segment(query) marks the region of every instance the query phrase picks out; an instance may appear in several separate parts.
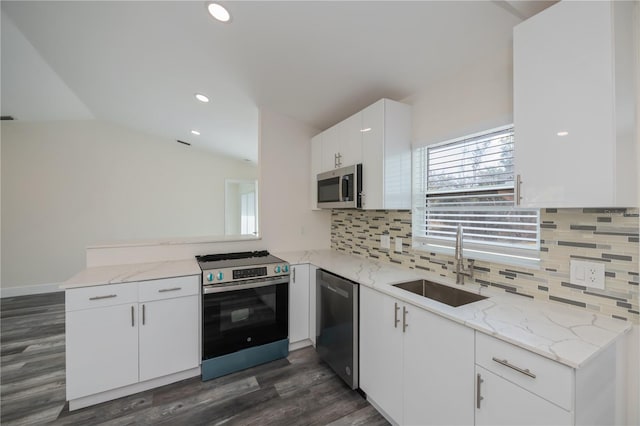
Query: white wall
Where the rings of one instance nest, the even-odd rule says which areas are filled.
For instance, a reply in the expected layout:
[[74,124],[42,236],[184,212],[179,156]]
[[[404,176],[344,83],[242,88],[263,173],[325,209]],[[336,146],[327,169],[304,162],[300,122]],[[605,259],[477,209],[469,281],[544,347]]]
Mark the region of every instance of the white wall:
[[60,282],[67,279],[85,267],[85,247],[99,242],[151,238],[184,237],[224,234],[224,178],[256,179],[258,171],[256,166],[245,162],[233,160],[127,128],[96,120],[81,121],[29,122],[2,122],[2,271],[1,284],[2,288]]
[[330,247],[330,211],[312,211],[309,206],[310,170],[310,138],[319,132],[288,117],[262,107],[260,113],[260,194],[261,202],[260,207],[261,233],[270,251],[282,251]]
[[498,52],[456,73],[452,73],[443,80],[432,83],[419,93],[402,101],[413,105],[413,129],[412,140],[415,147],[441,142],[503,125],[513,123],[513,115],[512,50],[508,49]]

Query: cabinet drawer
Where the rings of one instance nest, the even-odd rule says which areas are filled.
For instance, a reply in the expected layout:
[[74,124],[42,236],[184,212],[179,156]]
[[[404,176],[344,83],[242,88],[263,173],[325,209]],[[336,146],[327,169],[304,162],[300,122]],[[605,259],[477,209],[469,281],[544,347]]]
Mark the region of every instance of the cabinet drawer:
[[560,406],[569,411],[573,411],[574,369],[559,363],[479,332],[476,332],[476,363],[490,371],[518,385],[527,390]]
[[138,283],[128,283],[104,285],[66,290],[65,297],[65,308],[66,312],[110,306],[128,303],[136,303],[138,296]]
[[200,284],[200,276],[188,276],[186,277],[180,277],[156,280],[145,281],[139,283],[139,302],[145,302],[180,297],[190,295],[195,295],[199,294]]

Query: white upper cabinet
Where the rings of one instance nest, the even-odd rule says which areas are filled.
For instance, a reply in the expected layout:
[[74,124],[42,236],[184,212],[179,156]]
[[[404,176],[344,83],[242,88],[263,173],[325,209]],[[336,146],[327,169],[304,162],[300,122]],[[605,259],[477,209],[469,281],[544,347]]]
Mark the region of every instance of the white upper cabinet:
[[520,177],[520,205],[524,207],[609,207],[637,205],[637,191],[633,86],[633,46],[632,30],[633,2],[580,2],[564,1],[549,8],[514,28],[514,106],[516,174]]
[[362,209],[411,209],[411,106],[386,99],[382,99],[312,138],[311,157],[311,192],[311,208],[317,208],[317,188],[316,181],[318,173],[362,163],[363,173]]
[[337,168],[350,166],[362,162],[361,114],[359,113],[346,119],[322,133],[322,171],[328,171]]
[[362,208],[371,210],[380,209],[411,209],[411,106],[386,99],[382,99],[362,111],[362,140],[363,187]]

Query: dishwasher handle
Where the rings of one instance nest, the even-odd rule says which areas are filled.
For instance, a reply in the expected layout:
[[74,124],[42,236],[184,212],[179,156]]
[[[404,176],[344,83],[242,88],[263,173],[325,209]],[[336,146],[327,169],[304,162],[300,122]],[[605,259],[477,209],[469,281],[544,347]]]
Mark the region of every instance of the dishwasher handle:
[[344,298],[349,299],[353,293],[353,287],[359,285],[356,283],[319,269],[317,272],[317,281],[318,285]]

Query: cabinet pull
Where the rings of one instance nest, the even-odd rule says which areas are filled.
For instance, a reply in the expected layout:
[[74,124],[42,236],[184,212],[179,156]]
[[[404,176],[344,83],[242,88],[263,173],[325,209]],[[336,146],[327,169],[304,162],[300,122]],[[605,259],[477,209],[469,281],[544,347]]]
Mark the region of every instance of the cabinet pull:
[[118,296],[115,294],[109,294],[111,295],[98,296],[90,297],[89,300],[99,300],[103,299],[114,298]]
[[408,325],[406,321],[406,316],[408,312],[406,308],[406,307],[403,306],[403,334],[408,326]]
[[176,287],[172,288],[162,289],[158,290],[159,293],[175,291],[177,291],[181,290],[181,287]]
[[520,206],[522,197],[521,196],[521,185],[522,183],[520,174],[519,173],[516,177],[516,191],[515,195],[516,201],[516,205]]
[[131,306],[131,322],[133,328],[135,326],[134,317],[134,306]]
[[531,373],[529,369],[523,369],[512,364],[507,361],[509,360],[503,359],[499,359],[495,357],[492,357],[492,360],[498,363],[514,370],[527,376],[535,379],[536,375],[532,373]]
[[143,303],[142,308],[142,325],[145,325],[145,310],[146,312],[145,307],[145,306]]
[[394,302],[395,307],[394,316],[394,328],[397,328],[398,324],[400,321],[398,318],[398,312],[400,308],[397,302]]
[[296,277],[295,279],[296,273],[296,269],[294,266],[292,269],[292,280],[294,284],[296,279]]
[[476,405],[477,409],[481,409],[481,402],[484,398],[481,395],[481,384],[483,383],[483,379],[482,379],[480,374],[477,374],[476,389]]

